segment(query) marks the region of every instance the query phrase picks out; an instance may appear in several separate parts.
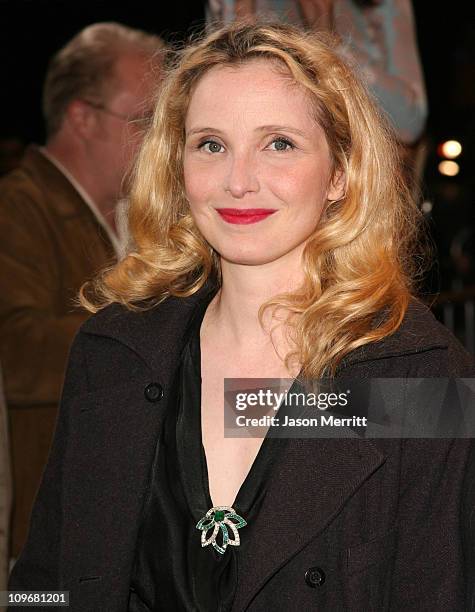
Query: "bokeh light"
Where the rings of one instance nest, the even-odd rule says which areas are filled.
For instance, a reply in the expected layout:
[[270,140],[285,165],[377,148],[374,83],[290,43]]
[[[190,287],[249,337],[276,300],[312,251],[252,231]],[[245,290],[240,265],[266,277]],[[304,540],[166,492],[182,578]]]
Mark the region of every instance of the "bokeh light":
[[455,140],[448,140],[439,145],[438,150],[439,155],[448,159],[454,159],[458,157],[462,152],[462,147],[461,143]]
[[443,160],[445,161],[440,162],[438,166],[438,170],[442,175],[450,177],[456,176],[460,172],[460,167],[458,163],[453,161]]

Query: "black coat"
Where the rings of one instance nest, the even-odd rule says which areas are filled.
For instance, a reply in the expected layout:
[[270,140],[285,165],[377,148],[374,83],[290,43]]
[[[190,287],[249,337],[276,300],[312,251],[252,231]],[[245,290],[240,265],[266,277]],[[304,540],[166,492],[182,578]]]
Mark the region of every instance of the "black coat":
[[[275,467],[258,518],[261,536],[239,566],[239,583],[232,612],[309,611],[410,611],[453,612],[472,609],[474,568],[473,555],[475,476],[472,440],[358,439],[292,439]],[[171,298],[149,312],[133,313],[113,304],[85,323],[73,344],[53,447],[33,513],[28,542],[12,572],[10,589],[70,590],[71,611],[125,612],[136,542],[138,523],[154,451],[190,316],[204,292],[188,299]],[[353,352],[342,364],[340,374],[353,377],[402,377],[475,376],[474,361],[422,305],[414,301],[400,329],[393,336]],[[157,554],[174,554],[158,550]]]

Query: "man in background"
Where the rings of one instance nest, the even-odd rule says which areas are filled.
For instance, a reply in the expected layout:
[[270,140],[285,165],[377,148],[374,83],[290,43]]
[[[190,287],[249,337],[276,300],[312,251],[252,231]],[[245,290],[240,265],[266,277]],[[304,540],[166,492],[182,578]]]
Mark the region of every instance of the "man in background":
[[4,372],[5,392],[9,415],[14,491],[11,556],[17,557],[26,538],[31,509],[50,447],[68,352],[73,337],[87,314],[75,309],[74,300],[82,284],[119,255],[123,246],[115,221],[115,207],[123,192],[124,178],[142,138],[153,103],[153,95],[158,83],[163,44],[159,38],[115,23],[98,23],[85,28],[51,59],[44,85],[43,107],[48,139],[44,147],[29,146],[19,168],[0,180],[0,362]]

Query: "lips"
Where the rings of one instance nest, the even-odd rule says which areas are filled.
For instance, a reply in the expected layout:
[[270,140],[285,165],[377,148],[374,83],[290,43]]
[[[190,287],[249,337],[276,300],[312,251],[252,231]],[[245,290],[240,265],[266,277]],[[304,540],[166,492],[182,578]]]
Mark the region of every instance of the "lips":
[[271,215],[276,212],[276,209],[249,208],[247,209],[221,208],[216,210],[226,223],[237,224],[253,224],[264,220]]

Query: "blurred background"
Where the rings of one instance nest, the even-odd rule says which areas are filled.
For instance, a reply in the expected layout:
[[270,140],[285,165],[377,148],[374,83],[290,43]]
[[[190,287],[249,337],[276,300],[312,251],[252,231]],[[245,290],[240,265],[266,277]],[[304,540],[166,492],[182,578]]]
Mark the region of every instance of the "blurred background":
[[[474,350],[473,332],[475,285],[475,127],[475,4],[471,1],[448,3],[414,0],[413,6],[417,24],[417,32],[429,103],[429,117],[424,141],[425,149],[421,202],[436,249],[435,263],[424,284],[424,292],[438,314],[462,339],[470,350]],[[166,41],[184,41],[192,31],[200,28],[204,20],[204,4],[202,0],[169,2],[164,0],[124,2],[55,0],[0,0],[0,36],[2,72],[2,83],[0,135],[0,171],[4,173],[17,162],[25,144],[31,142],[43,143],[44,138],[41,111],[41,85],[49,57],[80,29],[91,22],[112,20],[160,34]],[[466,338],[468,324],[471,337]]]

